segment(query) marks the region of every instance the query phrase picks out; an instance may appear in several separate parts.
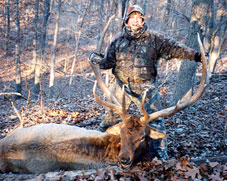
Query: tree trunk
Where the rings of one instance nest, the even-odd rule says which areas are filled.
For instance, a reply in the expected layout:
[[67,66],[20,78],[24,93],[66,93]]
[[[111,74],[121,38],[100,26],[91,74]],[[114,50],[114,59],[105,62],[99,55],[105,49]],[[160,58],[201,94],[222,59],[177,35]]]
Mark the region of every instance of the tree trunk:
[[127,9],[128,9],[129,0],[122,0],[122,19],[125,17]]
[[123,21],[123,15],[121,14],[123,14],[122,10],[123,12],[122,5],[122,0],[118,0],[117,5],[116,9],[117,7],[116,14],[118,15],[116,15],[118,23],[118,32],[120,32],[122,27],[122,21],[123,23],[122,19]]
[[[220,1],[217,3],[215,3],[217,7],[216,8],[212,7],[211,10],[212,14],[212,23],[215,28],[212,29],[211,33],[208,34],[210,35],[209,38],[210,45],[209,52],[209,62],[208,66],[210,70],[209,78],[210,76],[211,78],[211,73],[214,73],[216,63],[221,51],[221,49],[225,40],[226,30],[226,18],[225,14],[226,10],[226,1],[222,0],[218,0]],[[215,13],[215,9],[217,10]],[[213,15],[214,13],[216,16]]]
[[137,0],[131,0],[131,5],[137,4]]
[[79,28],[79,32],[77,36],[76,35],[75,33],[75,37],[76,45],[75,49],[73,62],[71,70],[70,78],[69,83],[69,97],[71,100],[71,91],[73,78],[73,74],[75,66],[75,65],[77,58],[77,54],[79,46],[79,44],[81,33],[83,29],[82,29],[84,22],[84,20],[86,16],[87,12],[90,8],[92,1],[93,0],[91,0],[87,3],[83,16],[81,18],[81,22]]
[[[192,94],[192,89],[195,76],[195,73],[197,68],[197,64],[193,61],[182,61],[179,74],[178,75],[174,93],[173,101],[171,101],[171,104],[175,105],[178,101],[179,100],[184,100],[189,98]],[[207,10],[209,6],[209,0],[194,0],[193,5],[192,9],[193,9],[189,30],[186,45],[198,51],[199,50],[198,46],[197,37],[197,33],[200,33],[201,30],[205,25],[206,23],[205,21],[207,13]],[[202,38],[201,33],[200,35]]]
[[215,2],[211,1],[208,11],[207,15],[208,17],[208,23],[206,27],[204,41],[204,47],[206,52],[209,52],[211,47],[211,40],[212,34],[214,27],[214,3]]
[[167,3],[165,13],[165,14],[164,18],[165,16],[164,21],[167,25],[169,21],[170,11],[171,13],[172,1],[171,0],[167,0]]
[[59,26],[60,16],[61,4],[61,0],[58,0],[57,15],[56,23],[55,28],[54,40],[53,49],[52,58],[50,68],[50,72],[49,89],[49,98],[53,98],[54,94],[54,85],[55,73],[55,69],[56,53],[56,48],[58,32]]
[[32,94],[32,98],[37,99],[40,91],[40,85],[41,71],[43,62],[44,48],[45,48],[46,32],[47,24],[50,13],[50,4],[49,0],[45,0],[44,3],[44,9],[43,20],[41,29],[39,46],[37,54],[37,66],[35,70],[35,80]]
[[[15,19],[16,31],[17,37],[16,37],[15,54],[16,70],[16,91],[17,93],[21,93],[22,89],[21,75],[20,64],[20,28],[19,11],[19,4],[18,0],[14,0],[16,1],[14,2],[16,7],[16,15]],[[18,98],[17,94],[15,97]]]
[[35,3],[35,10],[34,25],[33,44],[34,50],[33,48],[33,53],[32,68],[32,72],[36,70],[35,69],[37,64],[37,52],[38,48],[37,50],[38,44],[38,26],[39,10],[39,0],[36,0]]
[[50,0],[50,12],[52,12],[55,6],[55,0]]
[[5,46],[6,52],[6,56],[10,54],[9,44],[10,42],[10,38],[9,40],[10,34],[10,0],[7,0],[7,2],[5,6],[6,21],[6,48]]
[[122,30],[124,27],[124,20],[126,16],[129,5],[129,0],[122,0]]
[[145,14],[146,16],[146,12],[147,2],[149,0],[143,0],[143,6],[142,6]]

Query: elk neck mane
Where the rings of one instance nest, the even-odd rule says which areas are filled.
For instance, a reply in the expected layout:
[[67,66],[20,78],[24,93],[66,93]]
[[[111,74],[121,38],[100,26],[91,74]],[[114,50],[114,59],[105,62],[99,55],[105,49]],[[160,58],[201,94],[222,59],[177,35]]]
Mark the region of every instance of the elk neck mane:
[[[117,162],[119,158],[118,157],[120,149],[120,136],[118,135],[111,135],[106,133],[106,134],[99,136],[92,136],[77,138],[75,138],[61,142],[55,143],[51,145],[52,149],[56,149],[56,154],[62,157],[64,156],[68,157],[68,154],[76,153],[77,157],[79,154],[81,157],[96,161],[100,161]],[[61,154],[64,152],[66,154]]]

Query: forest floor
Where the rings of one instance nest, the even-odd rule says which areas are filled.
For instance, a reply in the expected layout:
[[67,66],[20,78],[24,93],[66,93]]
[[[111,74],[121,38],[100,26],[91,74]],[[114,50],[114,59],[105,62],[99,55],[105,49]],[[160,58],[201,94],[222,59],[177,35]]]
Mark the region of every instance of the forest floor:
[[[168,149],[169,160],[162,162],[156,159],[152,160],[144,160],[134,165],[132,169],[128,170],[122,170],[116,166],[111,166],[97,170],[69,171],[64,171],[52,172],[45,174],[0,174],[0,180],[223,180],[227,179],[227,140],[226,135],[227,113],[227,59],[222,59],[217,64],[216,71],[201,98],[191,107],[177,113],[173,116],[165,119],[167,131]],[[25,82],[23,82],[23,96],[27,99],[19,99],[14,101],[15,108],[18,110],[22,117],[24,127],[42,123],[54,123],[74,125],[91,129],[98,129],[104,112],[104,108],[96,103],[92,94],[92,89],[94,78],[91,73],[81,76],[79,75],[74,77],[71,98],[68,98],[68,77],[64,76],[58,76],[56,80],[57,90],[55,99],[51,100],[47,99],[48,91],[48,76],[44,77],[42,81],[43,92],[42,107],[40,97],[37,101],[27,100],[28,91],[25,87]],[[4,137],[15,129],[20,126],[20,121],[15,113],[11,103],[6,96],[0,96],[0,138]],[[13,92],[14,83],[10,75],[6,72],[14,72],[13,67],[9,62],[1,60],[0,79],[0,92]],[[169,75],[172,75],[160,87],[161,98],[164,106],[168,104],[173,91],[175,79],[175,70],[171,70]],[[27,80],[28,88],[32,86],[33,79]],[[136,106],[132,105],[129,111],[135,112]],[[160,80],[166,75],[160,73]],[[196,79],[197,84],[200,79],[199,75]]]

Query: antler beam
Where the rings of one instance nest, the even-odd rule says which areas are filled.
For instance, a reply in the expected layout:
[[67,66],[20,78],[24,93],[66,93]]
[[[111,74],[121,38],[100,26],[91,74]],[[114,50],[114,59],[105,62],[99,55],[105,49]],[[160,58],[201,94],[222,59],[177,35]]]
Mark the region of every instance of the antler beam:
[[143,108],[142,108],[144,116],[144,121],[147,123],[151,121],[160,117],[168,117],[173,115],[177,112],[190,106],[196,102],[201,96],[203,92],[206,87],[207,67],[207,65],[204,50],[204,49],[198,33],[198,40],[200,49],[202,64],[202,77],[198,88],[194,95],[190,98],[184,102],[180,103],[182,102],[178,101],[177,105],[155,112],[149,115],[147,113],[144,108],[144,100],[143,99],[142,106]]

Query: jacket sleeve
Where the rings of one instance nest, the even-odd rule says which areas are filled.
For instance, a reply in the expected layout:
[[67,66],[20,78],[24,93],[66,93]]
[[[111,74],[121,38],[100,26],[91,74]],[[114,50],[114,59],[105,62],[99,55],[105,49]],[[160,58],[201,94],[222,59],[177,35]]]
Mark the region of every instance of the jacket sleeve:
[[162,35],[157,35],[155,36],[156,48],[158,52],[158,56],[159,58],[163,58],[167,60],[173,59],[174,58],[178,59],[193,60],[195,59],[195,56],[197,52],[193,49],[183,44],[178,42],[173,39],[167,38]]
[[110,69],[115,67],[116,63],[116,56],[115,52],[116,50],[115,45],[115,41],[116,40],[112,41],[108,47],[103,59],[102,60],[99,65],[100,69]]

